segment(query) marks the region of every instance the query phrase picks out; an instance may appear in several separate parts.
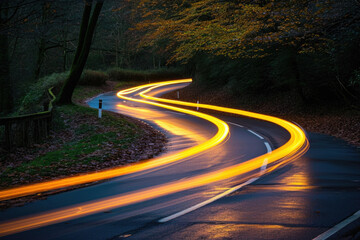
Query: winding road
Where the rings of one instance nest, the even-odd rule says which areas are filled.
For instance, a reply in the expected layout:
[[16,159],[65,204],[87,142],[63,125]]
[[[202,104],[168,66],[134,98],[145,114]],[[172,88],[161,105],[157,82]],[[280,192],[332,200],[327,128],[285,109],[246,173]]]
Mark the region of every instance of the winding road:
[[[145,85],[116,93],[109,93],[98,96],[89,102],[90,106],[96,108],[99,99],[103,99],[103,109],[120,113],[140,119],[166,133],[169,143],[166,151],[156,158],[133,165],[107,171],[16,189],[0,192],[0,199],[7,199],[77,184],[109,179],[108,181],[87,187],[51,196],[44,200],[34,202],[21,207],[8,209],[2,212],[0,218],[0,235],[7,239],[90,239],[117,239],[121,238],[148,239],[183,239],[218,238],[248,239],[272,239],[277,238],[310,239],[317,236],[339,221],[355,211],[359,198],[352,199],[344,211],[325,226],[310,227],[304,223],[279,223],[280,215],[288,218],[301,216],[309,222],[309,216],[302,211],[291,214],[285,211],[296,211],[303,207],[290,201],[281,207],[282,214],[275,212],[268,222],[258,225],[251,214],[250,209],[263,219],[271,215],[271,210],[263,208],[288,198],[279,199],[277,194],[284,192],[292,193],[297,189],[306,192],[317,188],[303,175],[308,173],[303,163],[299,161],[309,148],[309,143],[305,134],[297,125],[273,117],[231,109],[208,105],[165,100],[158,97],[165,93],[188,85],[191,80],[186,79],[181,81],[172,81]],[[278,181],[275,193],[268,195],[264,202],[261,198],[261,194],[268,194],[268,189],[251,192],[251,187],[260,184],[273,186]],[[226,201],[235,197],[248,207],[248,213],[238,216],[238,207],[244,205]],[[360,179],[356,170],[360,167],[357,163],[349,167],[353,175],[346,177],[353,183]],[[198,111],[196,107],[209,109],[209,115]],[[198,216],[205,217],[207,221],[193,222]],[[272,229],[271,234],[264,235],[264,229]],[[214,225],[208,222],[211,218],[216,219]],[[302,238],[299,232],[306,233],[306,238]],[[307,205],[304,211],[308,211],[312,207]],[[243,220],[234,220],[235,215]],[[177,223],[185,218],[186,223]],[[241,233],[233,229],[244,229]],[[215,212],[207,211],[215,207]],[[244,220],[245,215],[251,222]],[[224,112],[232,114],[224,116]],[[291,166],[298,166],[297,170]],[[359,156],[354,153],[355,159]],[[281,236],[278,232],[286,234]]]

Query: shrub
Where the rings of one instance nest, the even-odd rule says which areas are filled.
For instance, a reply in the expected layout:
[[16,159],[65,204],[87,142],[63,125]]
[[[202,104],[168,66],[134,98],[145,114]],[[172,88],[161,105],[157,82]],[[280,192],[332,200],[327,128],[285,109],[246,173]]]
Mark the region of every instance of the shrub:
[[54,87],[53,91],[55,94],[59,92],[64,82],[68,75],[68,72],[64,72],[60,73],[54,73],[39,79],[29,90],[23,99],[20,107],[18,112],[19,114],[30,113],[38,112],[43,110],[44,103],[48,101],[47,93],[49,88]]
[[113,68],[107,71],[110,79],[116,81],[143,81],[145,80],[145,76],[143,72],[134,70],[124,69],[117,68]]
[[106,80],[108,80],[109,77],[108,74],[107,74],[103,72],[91,70],[85,70],[80,79],[79,84],[82,85],[100,86],[104,84],[105,84]]
[[116,81],[137,81],[142,82],[147,81],[151,81],[170,80],[183,78],[184,76],[182,69],[170,68],[165,68],[153,70],[146,70],[148,71],[140,70],[133,70],[117,68],[113,68],[109,70],[108,71],[109,79]]

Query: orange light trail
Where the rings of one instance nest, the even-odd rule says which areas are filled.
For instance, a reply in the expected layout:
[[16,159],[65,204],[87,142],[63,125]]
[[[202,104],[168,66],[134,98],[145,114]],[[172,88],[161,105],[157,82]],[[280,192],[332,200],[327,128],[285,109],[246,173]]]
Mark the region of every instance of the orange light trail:
[[[228,133],[228,126],[220,120],[209,115],[189,110],[158,103],[126,97],[125,95],[148,87],[151,89],[144,90],[140,95],[145,98],[168,103],[188,106],[205,108],[225,112],[234,113],[275,123],[286,129],[290,134],[290,139],[282,146],[268,153],[238,164],[208,173],[139,190],[83,204],[72,206],[62,209],[14,220],[0,224],[0,236],[3,236],[76,218],[148,200],[174,193],[202,186],[241,175],[259,169],[265,160],[269,164],[274,163],[265,171],[268,172],[288,162],[298,158],[306,152],[309,146],[305,133],[296,125],[281,119],[265,115],[234,109],[202,104],[197,104],[166,99],[162,99],[148,96],[145,93],[157,87],[191,81],[187,80],[165,82],[154,84],[149,84],[122,91],[117,94],[120,97],[127,100],[149,104],[201,117],[214,123],[219,129],[218,133],[211,139],[201,144],[178,153],[171,157],[162,159],[160,163],[151,161],[147,163],[101,172],[106,174],[106,178],[113,177],[133,172],[151,168],[187,157],[215,146],[223,141]],[[264,174],[264,171],[258,173],[259,175]]]
[[[299,150],[306,144],[308,144],[306,136],[302,129],[296,125],[285,120],[271,116],[237,109],[223,107],[206,104],[195,103],[159,98],[146,95],[148,92],[157,87],[163,86],[176,83],[176,81],[166,81],[168,82],[163,82],[156,86],[148,88],[148,89],[139,93],[140,96],[147,99],[155,101],[185,106],[203,108],[217,111],[222,112],[235,114],[248,117],[270,122],[278,125],[282,127],[287,130],[290,134],[290,139],[283,145],[277,149],[273,150],[271,154],[272,156],[276,156],[279,158],[271,158],[274,160],[270,161],[269,159],[268,163],[271,163],[286,156],[296,153]],[[191,82],[191,79],[186,79],[178,81],[178,83]]]
[[[0,224],[0,236],[3,236],[40,227],[65,221],[105,211],[116,208],[149,200],[170,194],[206,185],[214,182],[223,180],[243,174],[260,168],[264,157],[260,156],[246,162],[205,174],[183,180],[176,181],[124,194],[84,204],[81,204],[66,208],[45,213]],[[294,160],[306,152],[308,148],[303,148],[300,152],[294,156],[287,159],[287,161]],[[269,161],[271,161],[278,156],[269,156],[272,154],[268,154]]]
[[[116,177],[154,168],[177,161],[204,151],[219,144],[225,139],[229,132],[229,128],[227,124],[219,119],[206,114],[190,110],[175,107],[158,103],[149,102],[144,100],[130,98],[123,95],[125,95],[150,86],[155,86],[159,84],[149,84],[129,89],[119,92],[117,95],[127,100],[149,104],[160,107],[189,114],[208,120],[217,126],[218,130],[216,134],[210,139],[200,144],[168,156],[156,158],[150,161],[142,162],[135,164],[98,172],[55,180],[4,190],[0,191],[0,201],[34,194],[38,193],[86,183],[93,182]],[[179,81],[170,81],[169,84],[179,83]],[[182,82],[188,82],[183,80]]]

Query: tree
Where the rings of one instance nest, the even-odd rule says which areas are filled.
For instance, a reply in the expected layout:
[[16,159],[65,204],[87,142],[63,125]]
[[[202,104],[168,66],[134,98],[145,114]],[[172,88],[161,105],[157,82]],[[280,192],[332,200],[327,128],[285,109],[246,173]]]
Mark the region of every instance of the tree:
[[12,86],[10,74],[10,64],[9,47],[10,45],[9,36],[15,25],[20,25],[25,22],[27,18],[33,14],[33,12],[27,12],[19,14],[24,7],[29,3],[25,2],[17,2],[14,4],[10,1],[0,1],[0,114],[7,114],[11,112],[13,105]]
[[173,50],[173,59],[186,61],[192,57],[198,52],[207,52],[215,55],[226,56],[233,59],[243,57],[265,57],[266,49],[275,45],[297,46],[299,52],[311,51],[325,40],[322,35],[323,20],[322,15],[327,6],[327,1],[316,4],[306,0],[293,1],[285,0],[275,1],[271,0],[241,1],[226,1],[208,0],[188,1],[165,3],[161,0],[153,0],[151,1],[139,1],[138,7],[142,13],[144,19],[138,25],[138,29],[143,29],[145,33],[142,41],[149,45],[154,45],[162,38],[169,38],[175,42]]
[[75,88],[80,78],[88,57],[90,49],[93,36],[98,18],[104,1],[100,0],[96,2],[93,12],[91,16],[92,4],[92,0],[86,0],[85,3],[80,30],[78,43],[76,51],[74,58],[69,75],[64,84],[61,90],[58,102],[58,104],[72,104],[72,95]]
[[[6,33],[0,33],[0,113],[6,114],[10,112],[12,108],[11,84],[10,80],[9,67],[9,57],[8,48],[9,44],[8,41],[8,37]],[[6,28],[6,25],[10,19],[8,12],[8,5],[4,3],[0,3],[0,29]]]
[[[306,95],[303,88],[306,84],[301,75],[301,64],[300,60],[306,58],[312,62],[311,56],[317,55],[328,60],[334,59],[336,66],[326,66],[326,72],[330,72],[344,64],[337,59],[339,54],[345,49],[349,49],[351,44],[358,38],[360,14],[358,1],[336,0],[321,0],[317,1],[299,0],[240,0],[234,1],[200,0],[170,1],[158,0],[137,0],[137,12],[142,18],[136,28],[144,33],[143,37],[139,43],[140,46],[158,46],[159,42],[166,41],[170,44],[164,46],[172,55],[169,61],[176,61],[186,63],[196,63],[196,59],[201,59],[205,56],[214,57],[218,56],[229,62],[234,59],[242,60],[267,58],[269,60],[286,53],[289,61],[284,62],[291,71],[291,83],[293,88],[297,90],[302,99],[306,101]],[[319,74],[318,86],[323,85],[323,80],[335,90],[342,89],[346,90],[346,81],[342,83],[332,78],[327,80],[324,74]],[[354,64],[347,69],[351,74],[360,64]]]

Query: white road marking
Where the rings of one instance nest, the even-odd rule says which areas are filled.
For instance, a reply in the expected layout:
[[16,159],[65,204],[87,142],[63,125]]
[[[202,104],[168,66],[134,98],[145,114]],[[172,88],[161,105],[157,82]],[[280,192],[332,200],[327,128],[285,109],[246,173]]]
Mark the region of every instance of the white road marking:
[[270,153],[272,152],[272,150],[269,143],[268,142],[264,142],[265,145],[267,149],[267,152]]
[[328,238],[346,226],[360,217],[360,210],[348,218],[336,225],[332,228],[321,234],[312,240],[324,240]]
[[249,129],[248,130],[248,131],[256,136],[261,139],[265,139],[263,137],[253,131]]
[[237,126],[243,128],[244,126],[234,123],[230,122],[226,122],[232,125]]
[[[164,218],[161,218],[161,219],[157,221],[160,223],[164,223],[174,219],[181,216],[198,209],[215,201],[233,192],[238,190],[243,187],[250,184],[259,179],[260,178],[253,178],[241,184],[231,188],[226,191],[211,198],[207,200],[197,204],[193,206],[176,213]],[[263,164],[261,168],[261,172],[265,171],[267,166],[268,160],[269,159],[265,158]],[[264,142],[265,145],[268,153],[271,153],[272,151],[270,144],[268,142]],[[265,139],[263,137],[249,129],[247,129],[248,131],[256,136],[261,139]],[[235,123],[229,122],[226,123],[243,128],[243,126]]]
[[[268,161],[268,160],[269,159],[265,158],[261,167],[261,172],[265,171],[267,167]],[[269,143],[268,142],[264,142],[265,145],[267,149],[267,153],[271,153],[272,151],[272,150]]]
[[265,171],[267,167],[268,160],[269,159],[265,158],[261,167],[261,172],[264,172]]
[[157,221],[160,223],[164,223],[186,214],[204,206],[213,202],[233,192],[238,190],[243,187],[254,182],[255,181],[259,179],[260,178],[253,178],[241,184],[229,189],[226,191],[203,202],[202,202],[191,207],[161,219]]

